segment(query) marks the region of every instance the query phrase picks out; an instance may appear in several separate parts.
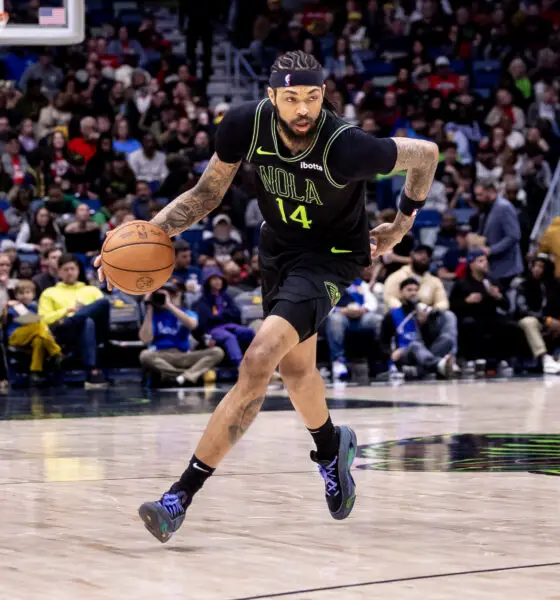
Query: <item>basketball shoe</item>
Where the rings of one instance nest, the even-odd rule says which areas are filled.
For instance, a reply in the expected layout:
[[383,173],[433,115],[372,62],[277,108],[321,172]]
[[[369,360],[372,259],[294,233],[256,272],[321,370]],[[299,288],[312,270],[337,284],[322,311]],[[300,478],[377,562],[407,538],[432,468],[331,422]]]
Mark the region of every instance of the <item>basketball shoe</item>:
[[357,447],[357,439],[354,431],[349,426],[341,426],[335,428],[339,438],[339,444],[338,453],[334,460],[319,460],[315,450],[310,453],[311,460],[319,465],[319,471],[325,483],[325,497],[331,516],[337,520],[342,520],[348,517],[352,510],[356,498],[355,489],[355,483],[351,474],[351,466],[354,460]]
[[140,506],[138,512],[147,530],[162,543],[166,543],[182,524],[185,516],[186,510],[192,501],[184,491],[174,490],[175,484],[169,491],[164,494],[160,500],[153,502],[146,502]]

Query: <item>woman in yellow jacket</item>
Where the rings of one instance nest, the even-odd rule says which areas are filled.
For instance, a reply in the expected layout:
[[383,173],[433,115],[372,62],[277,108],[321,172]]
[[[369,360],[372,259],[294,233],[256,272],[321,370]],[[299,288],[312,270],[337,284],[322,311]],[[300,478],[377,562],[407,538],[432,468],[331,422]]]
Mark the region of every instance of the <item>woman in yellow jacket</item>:
[[61,281],[54,286],[45,290],[41,295],[38,308],[39,314],[52,331],[57,342],[64,347],[78,347],[84,367],[88,372],[88,382],[94,384],[104,383],[103,375],[97,367],[97,346],[107,341],[109,332],[109,320],[110,304],[99,289],[78,281],[79,265],[78,259],[69,253],[59,259],[59,277]]

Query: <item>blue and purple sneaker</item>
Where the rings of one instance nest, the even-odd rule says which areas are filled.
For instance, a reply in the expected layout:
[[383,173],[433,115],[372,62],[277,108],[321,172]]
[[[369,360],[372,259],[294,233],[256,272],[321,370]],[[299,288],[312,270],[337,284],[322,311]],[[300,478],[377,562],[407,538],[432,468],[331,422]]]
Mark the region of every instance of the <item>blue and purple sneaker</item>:
[[319,471],[325,483],[325,498],[332,517],[337,520],[343,520],[349,516],[353,508],[356,496],[355,491],[355,483],[351,474],[351,466],[354,460],[357,447],[357,439],[354,431],[349,426],[341,426],[335,428],[339,438],[339,447],[337,456],[332,460],[319,460],[315,451],[310,454],[311,460],[319,465]]
[[147,530],[162,543],[166,543],[182,524],[185,516],[186,510],[190,504],[190,499],[186,493],[182,491],[173,492],[173,486],[170,491],[164,494],[160,500],[153,502],[146,502],[140,506],[138,512]]

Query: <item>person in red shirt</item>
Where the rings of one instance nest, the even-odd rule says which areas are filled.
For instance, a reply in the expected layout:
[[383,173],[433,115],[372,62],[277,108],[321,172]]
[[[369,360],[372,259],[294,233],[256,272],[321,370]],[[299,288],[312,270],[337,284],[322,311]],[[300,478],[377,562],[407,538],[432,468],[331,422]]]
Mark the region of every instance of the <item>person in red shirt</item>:
[[120,65],[118,56],[112,55],[108,53],[108,47],[107,40],[102,37],[98,37],[96,45],[96,52],[98,56],[99,60],[103,67],[109,67],[115,69],[117,69]]
[[441,56],[436,59],[436,74],[429,77],[430,84],[430,88],[439,91],[446,99],[450,93],[455,92],[458,88],[458,75],[452,72],[448,58],[444,56]]
[[91,117],[84,117],[80,123],[81,137],[72,139],[68,145],[70,151],[83,157],[87,163],[95,154],[97,149],[97,143],[98,135],[96,118]]

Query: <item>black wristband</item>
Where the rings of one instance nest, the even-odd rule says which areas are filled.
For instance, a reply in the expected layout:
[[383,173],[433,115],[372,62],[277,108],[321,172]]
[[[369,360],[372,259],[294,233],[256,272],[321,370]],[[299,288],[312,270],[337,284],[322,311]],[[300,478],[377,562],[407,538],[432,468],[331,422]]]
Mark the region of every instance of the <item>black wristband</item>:
[[398,209],[406,216],[415,216],[417,211],[421,209],[424,205],[426,201],[416,201],[408,197],[403,189],[401,193]]

